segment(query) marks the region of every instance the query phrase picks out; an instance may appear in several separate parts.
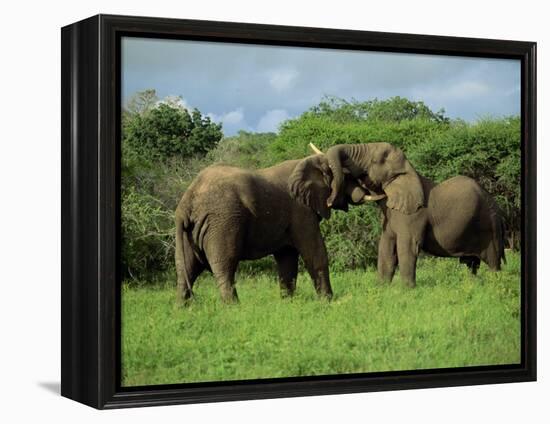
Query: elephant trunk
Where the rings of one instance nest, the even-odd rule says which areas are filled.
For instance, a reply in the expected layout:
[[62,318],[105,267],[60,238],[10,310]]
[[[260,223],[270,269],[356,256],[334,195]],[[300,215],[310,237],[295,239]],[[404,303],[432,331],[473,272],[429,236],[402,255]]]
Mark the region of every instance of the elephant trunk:
[[[358,161],[361,157],[366,156],[368,149],[367,145],[356,146],[342,145],[337,145],[329,149],[326,154],[333,176],[331,187],[331,195],[327,201],[328,207],[331,207],[335,200],[340,194],[345,178],[343,173],[358,173],[356,165],[353,170],[347,168],[350,164],[350,158],[354,161]],[[363,189],[357,187],[350,193],[345,193],[350,197],[352,204],[361,204],[370,201],[377,201],[386,197],[386,195],[374,193],[366,194]],[[321,150],[312,143],[309,143],[309,146],[315,154],[324,154]],[[342,162],[346,162],[343,167]],[[363,185],[358,181],[360,186]]]
[[364,171],[363,166],[356,166],[361,163],[365,158],[368,158],[368,145],[362,144],[360,145],[337,145],[328,149],[326,154],[333,176],[331,187],[331,195],[327,201],[330,207],[341,194],[344,181],[344,170],[351,174],[354,178],[358,178]]
[[343,156],[345,155],[344,146],[335,146],[330,148],[329,148],[326,154],[329,166],[331,170],[333,178],[331,184],[331,193],[327,201],[328,206],[331,207],[340,194],[341,192],[344,180],[344,174],[342,164]]

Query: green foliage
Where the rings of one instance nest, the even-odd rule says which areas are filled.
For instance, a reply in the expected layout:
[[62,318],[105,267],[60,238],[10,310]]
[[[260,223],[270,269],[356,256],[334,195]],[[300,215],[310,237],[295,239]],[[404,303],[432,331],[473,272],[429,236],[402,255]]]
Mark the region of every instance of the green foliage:
[[349,212],[334,211],[330,220],[324,220],[321,224],[321,229],[329,256],[330,269],[336,271],[342,271],[359,268],[363,269],[377,263],[377,252],[378,238],[381,231],[381,215],[377,206],[370,206],[350,207]]
[[127,386],[191,382],[303,376],[520,363],[521,358],[520,327],[520,255],[511,251],[506,265],[500,273],[491,273],[484,264],[475,278],[456,259],[420,258],[416,286],[413,291],[397,281],[390,285],[377,284],[374,269],[330,273],[335,296],[332,302],[317,300],[309,275],[299,274],[295,298],[280,300],[276,274],[251,275],[240,273],[237,277],[240,304],[232,306],[222,304],[215,281],[205,273],[196,284],[194,301],[187,308],[175,308],[174,277],[162,285],[138,287],[134,284],[124,284],[122,299],[122,385]]
[[165,269],[167,263],[173,259],[173,214],[161,206],[155,198],[150,195],[139,192],[130,187],[122,198],[121,207],[122,237],[122,256],[123,268],[126,274],[132,277],[136,275],[140,277],[154,281],[159,271]]
[[163,272],[172,268],[174,260],[174,212],[181,197],[192,180],[202,169],[211,163],[205,158],[172,158],[160,163],[137,153],[123,143],[122,150],[122,174],[121,193],[123,270],[125,276],[141,280],[155,280],[157,273],[161,276]]
[[138,111],[133,113],[127,112],[123,120],[123,143],[137,153],[158,160],[164,160],[175,157],[190,157],[200,155],[204,155],[218,143],[222,137],[221,124],[212,123],[209,117],[205,117],[196,109],[190,112],[180,104],[172,99],[168,99],[168,101],[158,102],[153,106],[148,103],[144,106],[134,107]]
[[340,98],[332,96],[325,96],[319,105],[313,106],[309,112],[317,116],[325,116],[336,122],[370,122],[379,121],[388,123],[391,122],[400,122],[406,120],[424,120],[439,123],[449,123],[449,118],[445,116],[444,108],[434,113],[423,101],[412,101],[398,96],[383,100],[375,99],[362,102],[353,99],[350,101]]
[[125,277],[154,280],[173,266],[174,250],[174,212],[180,198],[194,176],[211,162],[205,159],[207,153],[216,146],[222,137],[221,125],[213,123],[196,109],[190,112],[184,106],[180,97],[169,97],[160,102],[154,90],[145,90],[134,95],[123,110],[122,124],[121,203],[122,229],[122,258]]
[[258,169],[272,164],[268,154],[268,147],[273,143],[276,138],[276,133],[252,133],[244,131],[239,131],[238,135],[231,137],[224,138],[215,148],[209,152],[208,159],[213,163],[219,163],[252,169]]
[[360,121],[343,122],[334,120],[328,116],[321,116],[309,113],[305,113],[299,118],[287,121],[282,125],[280,134],[270,148],[272,157],[277,161],[286,160],[291,158],[302,157],[312,154],[307,144],[313,143],[323,150],[337,144],[348,144],[375,142],[389,142],[406,150],[411,147],[421,143],[432,134],[441,130],[441,124],[426,120],[407,120],[396,122],[373,121],[368,123]]

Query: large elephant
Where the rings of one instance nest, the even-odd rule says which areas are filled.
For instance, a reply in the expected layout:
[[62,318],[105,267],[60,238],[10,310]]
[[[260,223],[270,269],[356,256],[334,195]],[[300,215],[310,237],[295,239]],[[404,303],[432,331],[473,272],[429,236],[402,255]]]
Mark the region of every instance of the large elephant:
[[333,176],[328,204],[337,203],[343,194],[344,181],[355,177],[368,192],[387,196],[378,202],[383,212],[383,228],[378,247],[378,274],[382,280],[391,281],[398,264],[402,280],[414,288],[416,282],[416,264],[420,250],[439,257],[457,257],[476,274],[482,259],[492,270],[499,270],[504,257],[504,224],[500,211],[492,197],[473,179],[463,176],[458,176],[437,184],[418,174],[400,149],[388,143],[336,145],[328,149],[326,154]]
[[331,208],[347,210],[348,203],[359,204],[370,198],[355,180],[342,181],[343,193],[329,208],[327,204],[332,177],[326,156],[314,155],[301,160],[290,160],[269,168],[253,171],[234,167],[217,165],[206,168],[196,178],[184,194],[176,210],[176,250],[175,255],[178,298],[181,303],[192,297],[193,282],[204,269],[210,270],[216,279],[224,302],[237,301],[234,277],[239,261],[260,258],[273,254],[277,264],[282,295],[292,295],[295,289],[298,261],[301,256],[319,295],[329,298],[333,295],[329,279],[327,254],[318,223],[323,218],[329,218]]

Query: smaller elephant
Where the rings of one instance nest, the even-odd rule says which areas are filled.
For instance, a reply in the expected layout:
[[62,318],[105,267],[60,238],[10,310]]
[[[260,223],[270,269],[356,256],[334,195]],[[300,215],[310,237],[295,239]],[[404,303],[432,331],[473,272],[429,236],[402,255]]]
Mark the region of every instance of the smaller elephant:
[[[329,278],[327,253],[319,226],[321,219],[328,219],[332,210],[327,205],[332,177],[326,157],[322,155],[314,155],[304,159],[287,161],[269,168],[252,171],[234,167],[215,165],[202,170],[183,195],[175,212],[176,234],[175,261],[176,265],[178,298],[181,303],[191,298],[194,281],[206,269],[211,271],[216,279],[224,301],[231,302],[238,300],[235,288],[235,274],[239,261],[257,259],[273,254],[277,265],[282,295],[292,295],[295,289],[299,256],[301,256],[319,295],[332,298],[332,291]],[[343,182],[343,193],[339,200],[331,205],[333,209],[347,210],[349,204],[360,204],[372,198],[353,180]]]
[[504,246],[505,227],[502,215],[494,199],[474,180],[465,176],[457,176],[437,184],[417,173],[402,151],[389,143],[365,143],[367,144],[337,145],[328,149],[326,154],[333,177],[328,205],[342,197],[344,181],[355,177],[366,191],[386,196],[378,202],[383,214],[382,232],[378,248],[378,273],[381,280],[391,281],[398,265],[402,280],[412,287],[416,285],[416,264],[420,250],[439,257],[458,257],[475,275],[482,260],[493,270],[500,270],[501,261],[505,261]]

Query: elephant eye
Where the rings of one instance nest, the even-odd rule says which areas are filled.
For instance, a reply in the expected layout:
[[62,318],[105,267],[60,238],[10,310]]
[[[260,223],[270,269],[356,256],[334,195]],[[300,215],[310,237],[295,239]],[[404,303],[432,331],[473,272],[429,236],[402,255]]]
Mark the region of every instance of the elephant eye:
[[385,151],[382,155],[381,159],[380,160],[381,164],[382,162],[383,164],[388,157],[390,152],[389,151]]

